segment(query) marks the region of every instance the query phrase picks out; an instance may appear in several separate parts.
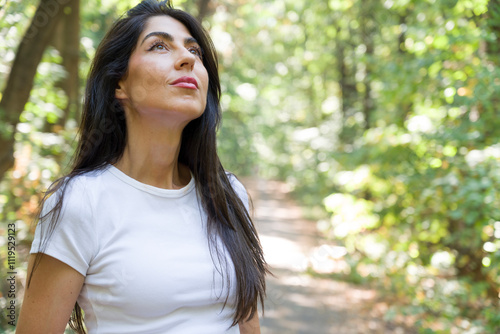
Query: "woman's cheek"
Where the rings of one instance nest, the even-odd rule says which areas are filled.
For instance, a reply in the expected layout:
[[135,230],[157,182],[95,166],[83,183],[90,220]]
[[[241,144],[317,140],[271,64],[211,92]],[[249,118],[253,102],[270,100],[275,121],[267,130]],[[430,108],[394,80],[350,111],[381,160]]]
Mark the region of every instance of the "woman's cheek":
[[146,99],[147,93],[147,89],[142,86],[139,86],[134,89],[131,95],[132,95],[132,101],[134,101],[134,103],[138,103],[142,102]]

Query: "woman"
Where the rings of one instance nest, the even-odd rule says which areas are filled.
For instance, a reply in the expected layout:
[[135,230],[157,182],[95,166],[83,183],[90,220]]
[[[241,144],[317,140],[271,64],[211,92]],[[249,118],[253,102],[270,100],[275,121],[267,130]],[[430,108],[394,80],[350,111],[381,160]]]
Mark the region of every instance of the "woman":
[[96,52],[87,83],[80,137],[72,171],[53,185],[45,198],[28,265],[28,283],[16,333],[63,333],[67,322],[80,333],[84,333],[82,307],[88,333],[260,333],[256,302],[263,302],[267,269],[257,234],[249,216],[246,191],[235,177],[225,172],[216,153],[216,130],[220,117],[219,101],[220,93],[216,54],[211,41],[199,23],[187,13],[172,8],[169,3],[148,0],[137,5],[111,27]]

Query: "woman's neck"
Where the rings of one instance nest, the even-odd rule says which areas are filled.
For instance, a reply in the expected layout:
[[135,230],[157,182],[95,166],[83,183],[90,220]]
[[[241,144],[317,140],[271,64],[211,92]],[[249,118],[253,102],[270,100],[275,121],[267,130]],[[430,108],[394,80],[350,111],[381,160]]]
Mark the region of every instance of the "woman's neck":
[[180,150],[182,133],[182,129],[155,129],[150,127],[145,131],[139,127],[129,127],[130,130],[127,134],[127,143],[122,156],[115,166],[129,176],[143,183],[161,188],[170,189],[180,189],[189,183],[191,175],[188,167],[178,163],[178,158]]

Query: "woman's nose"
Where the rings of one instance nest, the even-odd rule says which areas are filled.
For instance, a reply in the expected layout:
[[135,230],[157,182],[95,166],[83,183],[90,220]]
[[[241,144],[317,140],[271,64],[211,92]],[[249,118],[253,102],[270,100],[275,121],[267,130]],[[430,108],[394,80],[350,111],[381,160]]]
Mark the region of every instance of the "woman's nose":
[[183,48],[182,48],[179,52],[178,58],[176,62],[176,69],[180,70],[181,69],[186,69],[193,70],[194,65],[196,60],[196,56],[187,49]]

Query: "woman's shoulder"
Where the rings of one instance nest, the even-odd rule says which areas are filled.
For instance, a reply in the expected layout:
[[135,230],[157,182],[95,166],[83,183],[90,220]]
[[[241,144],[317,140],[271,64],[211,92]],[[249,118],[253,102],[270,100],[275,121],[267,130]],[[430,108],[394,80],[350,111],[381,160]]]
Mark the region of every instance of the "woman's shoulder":
[[247,209],[248,211],[248,207],[249,197],[246,189],[242,182],[236,177],[236,175],[226,170],[226,174],[234,191],[235,191],[238,196],[242,201]]
[[237,189],[241,189],[245,191],[246,193],[245,187],[242,183],[237,177],[236,175],[231,172],[227,171],[226,170],[226,175],[228,178],[232,187],[236,190]]
[[109,177],[110,173],[109,171],[110,165],[106,165],[100,168],[86,171],[82,171],[74,175],[70,175],[65,177],[66,186],[73,191],[86,191],[90,189],[94,189],[100,185],[104,179]]
[[105,167],[104,169],[87,171],[74,175],[69,174],[54,182],[48,190],[48,195],[44,205],[45,211],[52,208],[62,198],[64,198],[63,202],[65,207],[81,206],[81,202],[87,202],[89,197],[89,192],[96,190],[101,182],[101,178],[107,169]]

